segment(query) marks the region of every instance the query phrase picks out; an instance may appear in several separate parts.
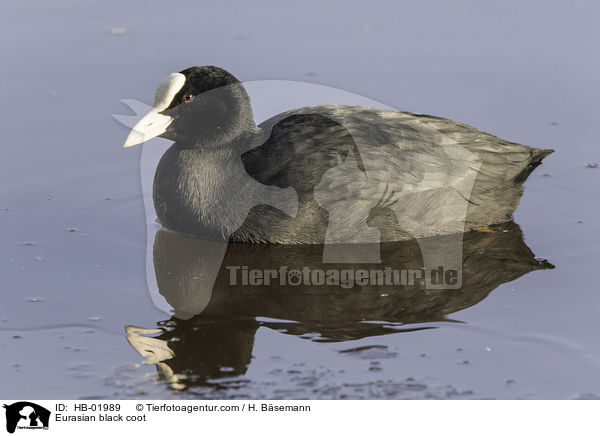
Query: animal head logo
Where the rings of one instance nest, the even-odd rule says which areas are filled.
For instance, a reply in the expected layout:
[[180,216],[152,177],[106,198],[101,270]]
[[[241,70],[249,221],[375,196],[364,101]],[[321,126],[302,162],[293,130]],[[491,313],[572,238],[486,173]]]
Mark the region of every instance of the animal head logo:
[[8,405],[4,405],[6,417],[6,428],[9,433],[14,433],[17,428],[22,429],[46,429],[49,427],[49,423],[51,412],[43,407],[31,402],[22,401]]
[[[186,304],[185,319],[201,312],[211,299],[211,291],[221,267],[230,238],[261,240],[261,228],[269,228],[270,219],[282,228],[293,228],[312,244],[323,245],[323,264],[381,264],[380,243],[385,240],[409,240],[437,234],[423,235],[423,229],[438,229],[450,235],[442,248],[423,239],[418,240],[426,270],[457,270],[457,281],[437,284],[425,277],[425,287],[432,289],[460,289],[462,276],[462,237],[469,200],[482,161],[477,155],[457,145],[452,138],[428,128],[419,137],[421,143],[412,138],[416,122],[407,115],[397,155],[402,159],[382,157],[380,148],[371,146],[372,142],[387,144],[389,138],[377,136],[368,126],[345,124],[343,111],[314,109],[313,113],[286,114],[285,111],[302,106],[312,106],[334,102],[344,105],[369,107],[387,110],[395,109],[374,100],[334,88],[307,83],[283,81],[256,81],[242,83],[253,102],[252,112],[257,123],[263,121],[261,142],[249,149],[234,150],[227,154],[236,165],[227,165],[227,179],[218,186],[221,200],[215,202],[211,193],[193,191],[193,197],[203,211],[202,220],[215,225],[198,233],[207,234],[206,254],[201,261],[205,267],[194,283],[203,290],[194,294],[203,296],[194,305]],[[179,219],[184,215],[171,213],[174,205],[172,198],[153,187],[161,158],[171,145],[164,135],[141,149],[140,174],[147,221],[147,283],[154,305],[170,314],[174,306],[165,299],[154,276],[153,245],[159,221],[169,229],[168,219]],[[112,115],[116,120],[133,129],[131,136],[143,120],[140,115],[152,112],[153,108],[135,100],[121,100],[137,115]],[[220,95],[227,100],[230,87],[224,86],[196,96],[193,102],[173,108],[173,119],[180,119],[179,111],[186,111],[207,99],[212,101]],[[215,180],[222,180],[223,168],[203,161],[201,170],[194,173],[198,185],[215,185]],[[462,175],[446,181],[439,172],[442,163],[451,166],[449,173]],[[337,147],[324,149],[321,144],[325,140]],[[302,152],[294,153],[294,146],[302,146]],[[280,244],[291,243],[283,239],[274,242]],[[414,168],[415,162],[423,162],[422,167]],[[192,229],[181,233],[196,234]],[[219,207],[204,207],[207,203]],[[131,142],[140,143],[145,137]]]

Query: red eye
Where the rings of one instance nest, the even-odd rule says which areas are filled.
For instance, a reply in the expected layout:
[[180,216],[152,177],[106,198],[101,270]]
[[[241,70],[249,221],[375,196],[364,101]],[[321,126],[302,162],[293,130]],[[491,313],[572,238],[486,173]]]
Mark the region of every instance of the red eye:
[[192,94],[185,94],[183,97],[183,101],[184,103],[188,103],[192,101],[194,97]]

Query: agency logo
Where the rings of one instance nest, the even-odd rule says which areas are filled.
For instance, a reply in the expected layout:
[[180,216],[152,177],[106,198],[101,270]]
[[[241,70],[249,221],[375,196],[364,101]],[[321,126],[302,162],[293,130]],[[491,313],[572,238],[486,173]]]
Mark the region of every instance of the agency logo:
[[6,417],[6,429],[10,434],[14,433],[16,429],[48,429],[51,412],[43,407],[31,402],[22,401],[8,405],[4,405]]
[[[155,106],[150,107],[136,100],[122,100],[136,115],[112,115],[115,119],[132,129],[126,141],[126,147],[150,140],[141,150],[140,175],[147,221],[147,282],[152,300],[158,308],[185,318],[201,313],[207,305],[231,240],[263,239],[281,244],[316,244],[322,247],[321,260],[299,259],[299,266],[328,270],[327,264],[356,264],[377,269],[382,265],[382,245],[391,241],[417,241],[425,271],[457,271],[454,280],[439,282],[427,275],[420,278],[427,289],[460,289],[462,282],[463,233],[471,197],[482,159],[439,129],[430,126],[417,115],[403,114],[377,101],[338,89],[308,83],[284,81],[256,81],[240,84],[219,87],[198,95],[173,108],[172,119],[156,113],[172,95],[181,84],[181,77],[174,75],[158,88]],[[224,147],[227,153],[204,153],[189,177],[185,177],[194,187],[183,191],[192,193],[192,204],[169,187],[180,185],[169,177],[174,173],[169,170],[171,140],[186,142],[170,131],[186,132],[195,137],[204,135],[194,130],[199,120],[214,119],[195,115],[187,121],[186,114],[199,106],[214,107],[213,101],[227,101],[241,92],[252,100],[252,116],[262,129],[252,148]],[[182,305],[186,310],[177,309],[159,287],[154,272],[155,241],[160,225],[185,234],[201,235],[206,242],[197,257],[203,271],[193,279],[197,291],[185,295],[195,299]],[[346,111],[367,107],[364,122],[353,122]],[[347,109],[326,106],[332,101],[355,109]],[[386,153],[391,143],[398,145],[397,153]],[[288,144],[303,144],[296,154]],[[450,176],[440,173],[440,168],[447,168]],[[221,138],[221,131],[218,127],[213,136]],[[296,107],[305,107],[299,112],[288,112]],[[177,210],[183,204],[189,213]],[[442,245],[436,236],[445,235]],[[379,126],[380,130],[369,129],[373,125]]]

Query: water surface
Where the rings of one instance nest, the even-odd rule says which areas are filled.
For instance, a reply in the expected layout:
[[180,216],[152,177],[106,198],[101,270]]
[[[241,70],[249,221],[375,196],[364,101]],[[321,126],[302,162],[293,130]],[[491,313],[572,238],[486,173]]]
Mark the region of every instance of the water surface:
[[[586,164],[600,161],[597,136],[600,65],[598,59],[597,3],[506,2],[483,6],[476,2],[426,2],[400,7],[394,2],[348,8],[345,4],[281,6],[273,2],[231,4],[147,1],[87,3],[6,2],[0,15],[4,66],[1,71],[3,140],[0,164],[0,269],[3,281],[0,311],[1,393],[4,398],[297,398],[594,398],[600,395],[600,353],[596,328],[600,302],[597,290],[599,227],[598,191],[600,170]],[[498,266],[478,267],[485,285],[451,302],[415,291],[413,297],[368,294],[354,301],[341,295],[246,296],[239,307],[231,298],[211,299],[214,321],[221,310],[237,314],[230,322],[175,321],[152,304],[146,281],[146,223],[139,168],[141,150],[120,148],[128,130],[110,116],[127,110],[119,100],[132,97],[150,103],[157,83],[170,72],[205,63],[222,66],[243,80],[273,79],[307,81],[350,91],[401,109],[449,117],[512,141],[558,150],[527,181],[525,196],[515,216],[519,236],[508,245],[530,260],[536,257],[548,259],[556,268],[509,271]],[[130,330],[129,338],[153,337],[156,348],[169,339],[175,356],[165,365],[146,364],[127,339],[125,325],[151,330]],[[322,322],[321,309],[333,326]]]

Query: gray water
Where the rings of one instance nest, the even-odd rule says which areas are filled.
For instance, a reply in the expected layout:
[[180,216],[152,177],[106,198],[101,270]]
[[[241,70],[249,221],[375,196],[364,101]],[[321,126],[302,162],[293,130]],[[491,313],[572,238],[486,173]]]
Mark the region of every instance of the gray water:
[[[9,398],[261,398],[600,398],[600,351],[597,338],[599,235],[598,192],[600,169],[587,166],[599,160],[597,129],[600,76],[598,17],[600,8],[595,2],[505,2],[482,6],[479,2],[423,2],[401,5],[394,2],[349,7],[343,2],[316,4],[241,3],[226,7],[217,2],[26,2],[7,1],[1,5],[2,66],[0,70],[2,138],[0,166],[0,271],[3,283],[0,310],[0,397]],[[131,97],[150,103],[157,83],[170,72],[205,63],[224,67],[243,81],[275,79],[305,81],[347,90],[400,109],[432,114],[464,122],[508,140],[557,150],[527,181],[525,196],[515,215],[526,245],[538,257],[548,259],[556,268],[529,272],[504,282],[437,320],[419,316],[367,329],[355,322],[331,329],[309,322],[310,312],[266,309],[254,318],[222,325],[179,325],[152,304],[146,280],[146,225],[139,168],[141,149],[121,149],[127,130],[110,116],[128,111],[118,100]],[[177,340],[177,356],[164,365],[147,364],[126,340],[125,325],[164,330],[156,337]],[[169,371],[189,376],[174,380]],[[332,307],[344,307],[344,300],[336,299]]]

